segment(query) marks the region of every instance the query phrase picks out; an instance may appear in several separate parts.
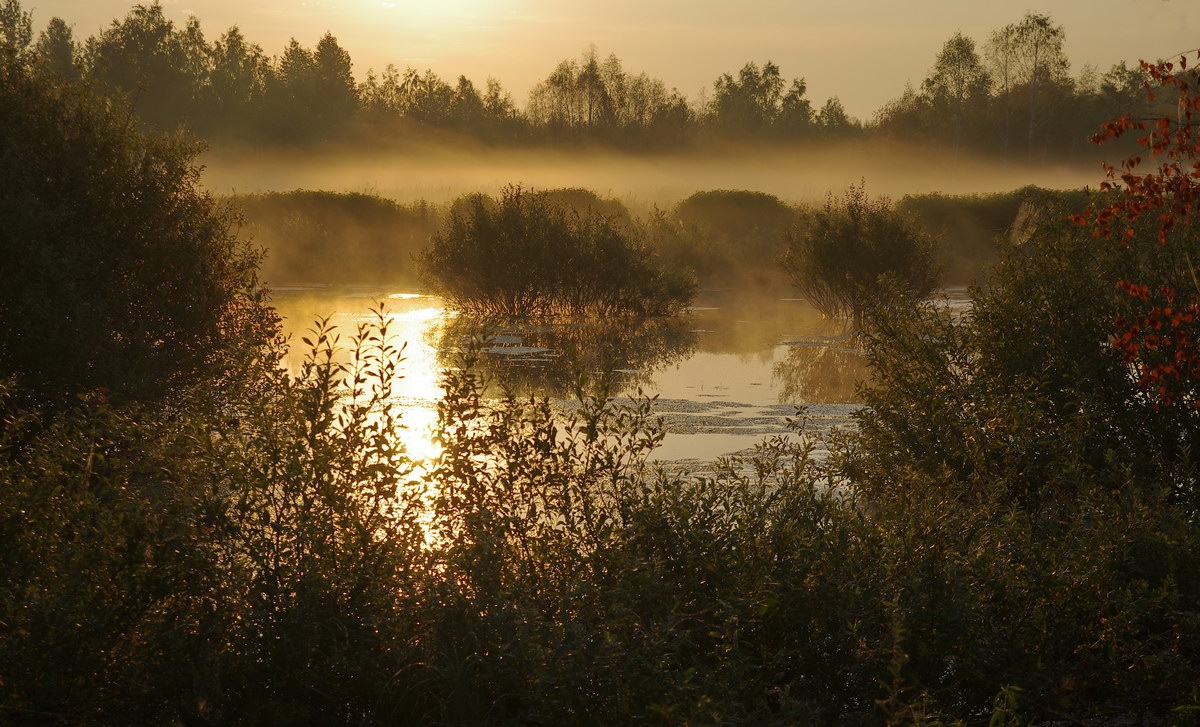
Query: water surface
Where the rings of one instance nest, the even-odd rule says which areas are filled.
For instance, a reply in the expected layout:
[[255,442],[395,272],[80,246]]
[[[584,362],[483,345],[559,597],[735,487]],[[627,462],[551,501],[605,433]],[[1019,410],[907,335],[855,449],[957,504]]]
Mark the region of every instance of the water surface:
[[568,409],[581,383],[590,388],[604,370],[612,370],[611,393],[617,397],[641,392],[654,397],[667,434],[656,459],[708,461],[749,448],[768,435],[787,432],[787,422],[802,406],[811,426],[819,430],[846,425],[856,407],[855,386],[866,374],[865,361],[839,322],[827,320],[803,300],[778,294],[741,290],[702,290],[687,315],[638,323],[581,321],[537,324],[477,321],[448,311],[440,299],[410,292],[351,287],[309,286],[275,290],[275,303],[293,340],[288,365],[298,370],[306,347],[301,341],[316,319],[327,317],[347,345],[358,326],[372,319],[371,308],[377,300],[386,306],[390,340],[404,347],[403,377],[395,382],[396,403],[403,407],[408,429],[405,442],[415,456],[433,453],[428,433],[435,421],[441,371],[460,364],[464,352],[475,352],[477,368],[492,382],[488,391],[498,396],[506,389],[524,396],[547,396]]

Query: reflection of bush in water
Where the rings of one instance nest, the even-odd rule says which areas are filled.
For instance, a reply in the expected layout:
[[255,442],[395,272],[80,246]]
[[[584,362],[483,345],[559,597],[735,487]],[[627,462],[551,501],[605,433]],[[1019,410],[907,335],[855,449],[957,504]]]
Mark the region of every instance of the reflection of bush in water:
[[846,346],[844,341],[815,342],[799,342],[790,346],[785,358],[775,363],[772,376],[779,386],[780,403],[857,403],[856,385],[867,377],[869,368],[863,352]]
[[475,343],[481,347],[475,370],[490,384],[522,395],[564,396],[574,391],[581,375],[612,370],[613,394],[647,385],[655,369],[682,361],[694,352],[695,335],[687,321],[676,318],[623,319],[617,322],[589,319],[532,322],[519,319],[484,319],[459,315],[442,328],[436,346],[441,366],[451,365],[459,352]]

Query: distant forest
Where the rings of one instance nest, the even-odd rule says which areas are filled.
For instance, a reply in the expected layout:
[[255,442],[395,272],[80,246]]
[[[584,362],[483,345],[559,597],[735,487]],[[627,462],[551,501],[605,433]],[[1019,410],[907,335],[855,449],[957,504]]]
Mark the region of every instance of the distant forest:
[[0,3],[0,42],[9,54],[28,54],[42,73],[93,84],[97,89],[129,97],[143,124],[149,129],[174,130],[182,126],[215,143],[303,145],[330,142],[400,143],[447,132],[466,135],[491,144],[598,144],[631,149],[653,150],[749,140],[774,143],[870,137],[921,143],[950,153],[972,152],[1025,161],[1061,161],[1094,156],[1087,139],[1106,121],[1122,114],[1151,115],[1143,88],[1144,71],[1121,60],[1106,71],[1087,65],[1073,76],[1064,49],[1065,30],[1048,16],[1032,13],[977,40],[957,32],[946,41],[919,87],[909,86],[866,121],[849,117],[836,95],[817,105],[808,96],[804,77],[788,80],[775,62],[747,62],[739,71],[721,74],[698,98],[688,98],[656,77],[625,69],[620,59],[589,47],[579,58],[560,61],[532,90],[522,108],[494,77],[480,86],[463,75],[450,82],[429,70],[389,66],[355,81],[353,59],[329,31],[311,48],[294,39],[277,55],[269,55],[234,26],[210,42],[194,16],[182,28],[166,18],[160,4],[138,5],[96,35],[80,42],[67,21],[55,16],[35,39],[31,15],[15,0]]

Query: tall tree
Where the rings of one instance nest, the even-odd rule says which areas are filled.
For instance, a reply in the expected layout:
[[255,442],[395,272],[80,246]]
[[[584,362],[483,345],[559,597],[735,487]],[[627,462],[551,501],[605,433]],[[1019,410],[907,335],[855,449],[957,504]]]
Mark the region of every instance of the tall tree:
[[81,74],[77,61],[80,50],[79,45],[74,38],[72,28],[61,18],[53,17],[39,36],[33,48],[33,55],[39,72],[68,81],[77,81]]
[[1048,15],[1028,13],[1020,23],[1011,24],[993,33],[986,49],[993,76],[1005,110],[1003,135],[1006,149],[1010,146],[1014,113],[1019,105],[1024,106],[1027,122],[1027,153],[1033,156],[1039,124],[1053,106],[1053,95],[1067,87],[1070,81],[1068,73],[1069,64],[1063,49],[1065,34],[1062,26],[1054,24]]
[[357,112],[358,98],[352,71],[352,61],[348,52],[342,48],[332,33],[326,32],[318,42],[313,56],[315,77],[315,103],[314,112],[320,119],[320,126],[330,133],[335,133]]
[[728,133],[741,134],[754,134],[763,132],[774,122],[779,112],[779,105],[785,85],[777,65],[768,61],[761,68],[753,62],[747,63],[739,72],[736,78],[727,73],[720,76],[713,84],[714,94],[709,106],[709,117],[714,126]]
[[460,75],[454,88],[450,111],[450,115],[455,125],[466,130],[477,131],[481,130],[485,114],[484,101],[474,83],[464,75]]
[[555,68],[548,77],[534,86],[530,93],[526,113],[531,122],[536,125],[553,129],[565,129],[575,127],[580,116],[577,106],[576,88],[577,64],[574,60],[563,60]]
[[[581,123],[588,128],[607,128],[612,126],[614,121],[613,100],[598,58],[596,49],[593,45],[586,51],[575,80],[575,84],[582,109]],[[610,70],[609,76],[619,83],[624,78],[622,73],[613,74]],[[619,62],[617,66],[619,72]]]
[[594,138],[641,140],[657,135],[660,127],[673,125],[686,105],[676,91],[668,91],[662,81],[645,75],[626,72],[617,56],[611,54],[601,62],[594,46],[590,47],[578,61],[562,60],[550,75],[531,90],[526,116],[531,124],[558,133],[585,134]]
[[11,61],[15,61],[25,53],[32,41],[32,17],[30,13],[23,10],[19,0],[3,0],[0,4],[0,58]]
[[960,148],[966,128],[981,115],[990,96],[991,80],[975,47],[974,41],[957,31],[944,45],[939,53],[929,74],[922,83],[922,92],[928,100],[936,120],[944,120],[948,125],[953,147],[956,151]]
[[264,107],[266,118],[267,133],[278,138],[293,140],[306,138],[316,131],[317,125],[311,112],[316,102],[315,60],[311,51],[299,43],[295,38],[291,38],[282,55],[273,60],[266,84]]
[[156,2],[150,5],[135,5],[123,20],[115,21],[98,35],[88,39],[84,51],[85,65],[89,73],[109,90],[126,95],[132,100],[136,111],[145,123],[161,128],[172,128],[193,115],[202,96],[198,66],[204,45],[198,22],[192,19],[182,33],[164,16],[162,6]]
[[210,81],[210,92],[213,105],[212,113],[217,118],[229,120],[240,120],[244,127],[263,100],[268,69],[268,62],[261,48],[257,44],[248,43],[237,26],[233,26],[214,42],[211,50],[212,66]]
[[173,137],[141,134],[129,126],[127,109],[26,67],[0,64],[0,157],[5,160],[0,176],[0,231],[0,378],[13,376],[24,389],[46,399],[60,400],[100,387],[133,398],[164,396],[178,386],[208,381],[210,385],[245,361],[232,358],[246,342],[238,334],[271,321],[255,295],[257,254],[232,234],[232,216],[196,185],[200,174],[192,161],[199,148]]
[[816,125],[824,133],[832,135],[842,135],[859,129],[859,124],[849,116],[839,98],[835,96],[829,98],[818,112],[816,118]]
[[404,74],[401,85],[405,116],[420,122],[435,125],[443,125],[449,120],[454,96],[454,88],[429,68],[422,75],[414,69],[408,68]]
[[1151,77],[1140,67],[1129,67],[1125,61],[1113,65],[1099,80],[1099,93],[1107,118],[1116,118],[1123,115],[1132,115],[1138,109],[1144,107],[1146,101],[1144,87]]
[[901,96],[886,103],[876,113],[873,125],[875,132],[898,139],[910,141],[916,140],[929,141],[931,136],[936,136],[939,126],[934,117],[929,96],[924,93],[916,93],[911,84],[907,84]]
[[806,96],[807,88],[804,78],[794,79],[787,93],[783,96],[776,122],[777,129],[784,135],[789,137],[802,135],[810,130],[815,122],[815,117],[811,102]]

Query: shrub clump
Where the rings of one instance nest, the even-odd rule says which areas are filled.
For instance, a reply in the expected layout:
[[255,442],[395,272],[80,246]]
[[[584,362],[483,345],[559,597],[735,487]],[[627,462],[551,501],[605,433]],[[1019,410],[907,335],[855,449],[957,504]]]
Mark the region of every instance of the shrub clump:
[[665,315],[677,312],[692,299],[696,286],[690,276],[664,268],[630,230],[593,211],[575,213],[549,199],[514,186],[506,188],[498,200],[480,194],[458,202],[451,217],[421,258],[422,268],[434,292],[446,299],[454,308],[470,313],[514,316],[598,314]]
[[679,267],[694,270],[701,280],[723,287],[731,285],[760,287],[786,285],[786,279],[775,263],[786,248],[786,233],[796,220],[797,210],[773,195],[747,190],[711,190],[698,192],[681,201],[669,211],[656,211],[647,222],[648,234],[666,259]]
[[440,225],[443,215],[442,209],[421,200],[406,204],[370,194],[304,190],[236,195],[229,200],[244,212],[247,232],[267,253],[262,263],[261,277],[272,286],[315,283],[355,284],[414,285],[417,281],[414,259]]
[[788,247],[782,262],[795,287],[824,314],[830,317],[851,317],[856,328],[862,328],[864,312],[868,301],[879,298],[889,285],[897,285],[915,298],[926,298],[939,281],[933,259],[934,241],[907,217],[895,211],[887,197],[868,198],[864,185],[852,186],[840,197],[830,196],[823,209],[808,212],[788,236]]
[[144,136],[129,126],[126,110],[96,99],[87,88],[39,77],[25,65],[9,62],[0,66],[0,220],[0,376],[13,376],[25,396],[59,400],[101,386],[122,397],[142,399],[161,396],[202,380],[210,383],[242,367],[246,356],[254,357],[256,342],[272,335],[273,317],[266,309],[255,276],[259,254],[233,233],[234,217],[198,186],[199,170],[192,162],[200,147],[176,137]]

